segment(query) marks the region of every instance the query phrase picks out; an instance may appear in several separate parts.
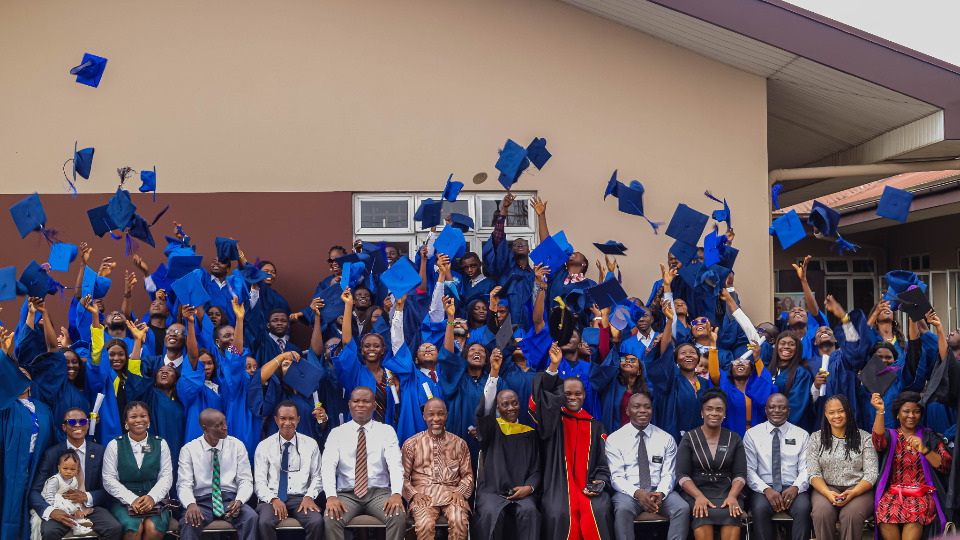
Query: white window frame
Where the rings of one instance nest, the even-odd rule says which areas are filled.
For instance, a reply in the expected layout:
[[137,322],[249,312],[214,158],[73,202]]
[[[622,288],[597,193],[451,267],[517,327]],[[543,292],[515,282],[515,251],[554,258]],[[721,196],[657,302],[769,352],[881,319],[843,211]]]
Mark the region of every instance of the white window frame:
[[[410,234],[414,232],[414,222],[413,217],[415,213],[417,206],[412,195],[396,194],[384,193],[386,194],[354,194],[354,241],[359,234],[365,236],[374,235],[383,235]],[[361,208],[361,203],[365,201],[387,201],[391,202],[400,201],[406,202],[408,206],[407,219],[407,223],[405,227],[401,228],[361,228],[360,224]]]

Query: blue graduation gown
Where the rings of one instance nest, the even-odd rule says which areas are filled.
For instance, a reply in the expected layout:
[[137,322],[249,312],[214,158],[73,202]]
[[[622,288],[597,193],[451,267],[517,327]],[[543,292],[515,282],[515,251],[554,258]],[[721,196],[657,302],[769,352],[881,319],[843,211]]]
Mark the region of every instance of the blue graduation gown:
[[[468,428],[474,425],[476,408],[482,395],[488,376],[488,372],[481,372],[480,377],[476,380],[467,373],[467,360],[456,354],[441,348],[438,355],[438,374],[441,387],[445,396],[448,409],[447,431],[465,440],[470,448],[472,459],[475,464],[479,449],[479,444],[475,437],[468,433]],[[502,383],[498,382],[498,391],[502,389]]]
[[699,399],[709,384],[706,379],[698,378],[698,384],[695,388],[682,373],[676,363],[673,343],[668,350],[662,355],[645,364],[648,378],[651,383],[651,391],[656,396],[654,413],[660,420],[658,426],[666,431],[679,441],[686,432],[702,425],[701,409]]
[[[602,413],[600,418],[607,433],[612,433],[620,427],[620,405],[626,392],[626,388],[619,380],[619,365],[622,355],[612,350],[605,361],[601,366],[602,377],[606,381],[595,380],[600,396]],[[643,364],[643,374],[646,379],[647,365],[658,356],[659,347],[651,349],[649,353],[637,357]],[[660,398],[659,392],[652,391],[654,413],[651,422],[659,426],[657,402]],[[673,356],[673,350],[671,345],[665,353]],[[651,382],[647,379],[648,388],[653,389]],[[607,382],[602,387],[600,382]]]
[[774,382],[779,391],[788,397],[790,412],[788,418],[789,422],[807,431],[811,430],[813,422],[813,413],[811,403],[811,393],[810,389],[814,378],[806,368],[799,365],[795,372],[793,384],[788,392],[784,392],[788,378],[788,371],[779,372]]
[[492,239],[484,243],[482,251],[483,265],[495,278],[498,285],[503,286],[510,281],[505,297],[509,303],[509,309],[513,322],[525,330],[529,327],[529,318],[526,313],[525,305],[531,296],[535,280],[532,266],[525,271],[516,264],[514,255],[505,239],[495,246]]
[[[285,298],[266,284],[260,282],[259,289],[259,298],[255,306],[247,308],[244,317],[244,338],[252,343],[266,333],[270,313],[278,309],[284,312],[287,317],[290,313],[290,307]],[[244,295],[249,298],[249,289],[245,289]],[[242,287],[250,287],[244,282]]]
[[[741,391],[727,375],[721,370],[719,374],[719,382],[717,386],[727,393],[728,408],[726,417],[723,422],[723,427],[735,432],[742,436],[750,427],[758,425],[766,420],[765,411],[765,404],[769,396],[778,391],[771,381],[771,374],[764,368],[761,374],[752,373],[747,383],[745,392]],[[809,383],[806,389],[809,395]],[[708,384],[713,385],[712,381],[708,380]],[[749,411],[750,416],[748,421],[747,415]],[[798,369],[798,374],[802,371]],[[747,403],[749,399],[749,409]]]
[[346,391],[341,384],[332,363],[318,359],[311,348],[308,352],[308,356],[315,360],[322,370],[318,391],[318,396],[329,418],[328,430],[351,420],[348,405],[348,397]]
[[[282,383],[277,373],[274,373],[265,385],[261,384],[261,374],[259,368],[249,380],[247,398],[248,406],[253,414],[267,418],[266,427],[267,436],[278,432],[278,427],[274,419],[277,405],[283,400],[290,400],[297,404],[300,412],[300,421],[297,426],[297,432],[313,438],[320,444],[324,441],[327,431],[321,428],[316,418],[312,415],[315,405],[311,396],[305,396],[297,392],[288,385]],[[308,357],[303,357],[298,361],[315,363],[315,356],[313,360]]]
[[292,344],[287,336],[283,339],[285,340],[283,351],[279,348],[276,342],[264,328],[257,336],[251,349],[252,355],[257,361],[258,366],[262,366],[267,362],[275,358],[284,352],[293,351],[300,352],[299,348]]
[[818,354],[816,345],[815,344],[816,330],[822,326],[828,326],[823,312],[821,310],[816,317],[808,312],[806,334],[801,338],[802,346],[802,350],[803,358],[812,358]]
[[564,281],[570,275],[565,267],[558,270],[555,275],[551,275],[547,290],[547,301],[548,310],[557,305],[556,300],[558,296],[563,299],[570,293],[574,291],[582,291],[596,285],[596,281],[586,278],[578,282],[565,284]]
[[[376,392],[377,382],[374,376],[360,359],[356,342],[352,341],[344,345],[338,354],[332,357],[332,362],[338,378],[342,387],[345,391],[348,398],[356,387],[365,386]],[[396,406],[389,386],[387,392],[386,407],[384,415],[385,422],[397,429],[397,423],[395,419],[395,410]]]
[[[203,435],[199,422],[199,415],[203,410],[211,408],[224,412],[221,396],[211,388],[205,385],[205,371],[203,362],[198,360],[196,370],[192,366],[189,359],[185,359],[181,367],[181,374],[177,382],[177,394],[184,406],[186,423],[185,434],[185,440],[190,441]],[[213,382],[222,388],[222,384],[218,375],[214,374]]]
[[[892,415],[892,403],[901,392],[908,391],[922,392],[929,376],[939,357],[937,337],[933,332],[927,332],[918,339],[908,342],[905,353],[899,356],[892,366],[899,368],[898,375],[891,386],[883,396],[885,407],[885,415],[884,424],[887,429],[896,429],[898,423]],[[859,420],[865,425],[871,425],[875,416],[875,410],[870,403],[871,393],[861,384],[859,392],[859,398],[861,410]]]
[[[403,344],[396,353],[383,360],[383,367],[392,371],[400,382],[401,412],[397,427],[397,432],[401,446],[405,440],[419,432],[428,429],[422,417],[421,408],[430,399],[435,397],[446,400],[442,389],[439,383],[435,383],[417,367],[409,349]],[[438,382],[442,377],[438,364],[437,369]]]
[[[90,404],[82,391],[68,381],[67,368],[67,361],[63,353],[59,351],[55,353],[44,353],[36,356],[31,360],[22,365],[32,376],[31,397],[49,406],[53,420],[62,420],[67,409],[78,407],[89,413],[90,409]],[[59,429],[53,429],[54,434],[57,441],[65,440],[65,433]]]
[[[201,281],[211,300],[204,307],[204,311],[211,306],[218,306],[225,312],[228,320],[227,324],[235,327],[236,319],[232,307],[232,297],[236,294],[240,302],[244,301],[242,290],[236,290],[229,278],[229,273],[225,280],[226,284],[221,287],[219,282],[215,280],[207,270],[203,270]],[[175,300],[175,304],[179,302]]]
[[248,388],[251,376],[246,373],[246,360],[249,351],[245,348],[239,355],[228,351],[218,355],[217,361],[220,375],[220,395],[230,434],[243,442],[251,459],[260,440],[262,425],[262,417],[252,413],[247,405]]
[[315,290],[314,294],[312,298],[317,298],[323,290],[327,289],[332,283],[333,279],[337,277],[335,274],[331,274],[319,282]]
[[[815,410],[811,427],[815,429],[820,425],[826,400],[831,396],[839,394],[845,395],[851,404],[857,419],[861,418],[858,393],[860,385],[858,374],[869,359],[868,354],[872,345],[870,330],[866,323],[866,318],[860,309],[848,313],[849,317],[859,336],[858,341],[848,341],[842,329],[842,324],[833,331],[839,347],[830,355],[826,368],[829,373],[826,381],[815,404]],[[819,368],[812,367],[815,375]]]
[[495,279],[486,278],[473,285],[470,280],[464,277],[462,281],[462,290],[460,293],[460,302],[458,302],[457,317],[467,319],[466,308],[466,304],[468,300],[475,297],[488,299],[490,293],[496,285]]
[[8,356],[0,352],[0,463],[3,467],[0,476],[0,540],[28,540],[30,536],[28,497],[40,459],[53,438],[53,421],[50,410],[44,403],[38,400],[32,400],[36,408],[37,436],[33,454],[29,449],[34,426],[33,414],[17,399],[31,383]]

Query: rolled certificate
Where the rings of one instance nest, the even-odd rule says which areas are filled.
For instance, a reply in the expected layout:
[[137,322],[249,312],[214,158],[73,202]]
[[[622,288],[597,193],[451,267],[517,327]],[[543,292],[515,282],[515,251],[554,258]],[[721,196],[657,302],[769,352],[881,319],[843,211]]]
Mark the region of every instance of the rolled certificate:
[[[315,408],[317,408],[322,407],[322,403],[319,400],[318,392],[314,391],[312,394],[312,397],[315,404]],[[318,423],[322,423],[320,419],[319,418],[317,419]]]
[[[400,404],[400,400],[396,386],[392,384],[389,384],[396,406]],[[389,379],[393,379],[395,377],[390,370],[384,369],[385,373]]]
[[103,393],[99,393],[96,398],[94,406],[92,411],[90,415],[90,422],[89,433],[95,436],[95,429],[97,421],[99,415],[98,413],[100,408],[101,408],[104,397],[105,397]]

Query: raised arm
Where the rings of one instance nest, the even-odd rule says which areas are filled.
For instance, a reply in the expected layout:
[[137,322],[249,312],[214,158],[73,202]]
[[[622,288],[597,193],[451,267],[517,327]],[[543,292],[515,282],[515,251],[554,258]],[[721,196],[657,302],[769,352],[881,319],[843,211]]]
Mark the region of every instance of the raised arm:
[[352,292],[350,287],[345,287],[341,295],[341,300],[344,304],[344,312],[341,332],[342,336],[342,343],[345,345],[351,342],[352,338],[353,306],[353,299]]
[[181,308],[187,332],[186,339],[186,347],[187,359],[196,371],[199,356],[199,349],[197,340],[195,320],[196,314],[196,308],[184,304]]
[[236,319],[236,323],[234,331],[234,346],[237,350],[242,352],[244,349],[244,345],[243,341],[244,337],[244,323],[245,307],[239,302],[238,298],[235,294],[232,299],[232,309]]
[[931,310],[925,316],[929,325],[934,328],[938,338],[938,349],[939,357],[941,360],[946,358],[947,354],[947,348],[946,333],[943,328],[940,320],[935,311]]
[[547,288],[546,277],[550,272],[549,268],[542,264],[537,264],[534,269],[535,275],[535,283],[537,290],[537,294],[534,303],[534,308],[532,316],[535,332],[539,332],[545,327],[544,314],[545,297]]
[[326,302],[321,298],[314,298],[310,304],[310,308],[313,312],[315,316],[310,346],[317,358],[323,360],[324,344],[321,312]]
[[[135,324],[131,321],[126,321],[128,331],[134,336],[135,342],[129,356],[128,370],[140,376],[140,372],[139,368],[134,368],[134,361],[138,361],[140,360],[141,353],[148,329],[146,323]],[[139,362],[135,363],[139,366]]]
[[538,216],[538,225],[540,238],[543,239],[550,236],[549,230],[547,225],[546,210],[547,202],[541,200],[539,196],[533,196],[531,203]]
[[102,328],[99,317],[99,309],[96,303],[94,303],[90,294],[80,299],[80,303],[92,316],[91,329],[98,329]]
[[818,318],[820,311],[807,280],[807,267],[812,256],[807,255],[800,265],[794,264],[793,265],[801,282],[801,284],[804,294],[805,305],[809,315]]
[[124,270],[124,287],[123,298],[121,307],[121,311],[129,322],[133,320],[133,316],[130,304],[130,300],[132,296],[133,286],[137,281],[135,274],[127,270]]
[[419,286],[419,290],[428,290],[428,271],[427,267],[428,261],[428,253],[429,253],[427,244],[424,244],[420,249],[420,262],[419,273],[421,278],[421,282]]
[[444,309],[447,319],[444,337],[444,349],[452,353],[454,352],[454,336],[455,314],[456,308],[453,298],[444,295],[443,300]]
[[85,242],[81,242],[78,248],[80,263],[75,288],[74,297],[79,301],[81,298],[82,283],[85,269],[92,251],[92,249]]
[[[58,340],[51,315],[46,308],[45,303],[41,298],[37,306],[37,310],[41,312],[43,323],[43,330],[46,346],[48,352],[56,352],[59,348]],[[34,317],[29,317],[29,321],[33,321]]]
[[660,337],[659,354],[663,355],[669,347],[672,341],[672,330],[674,314],[672,305],[672,301],[665,299],[661,301],[661,308],[665,321],[664,329]]
[[404,330],[403,311],[407,297],[407,295],[405,295],[397,300],[395,310],[393,314],[390,326],[391,348],[392,354],[396,355],[397,353],[404,344]]
[[708,352],[708,370],[710,379],[713,385],[719,387],[721,379],[721,372],[719,364],[718,352],[716,348],[711,347]]
[[293,362],[298,362],[300,359],[300,355],[294,351],[287,351],[268,361],[260,368],[261,383],[266,384],[267,382],[276,371],[276,370],[281,368],[282,363],[285,359],[289,359]]

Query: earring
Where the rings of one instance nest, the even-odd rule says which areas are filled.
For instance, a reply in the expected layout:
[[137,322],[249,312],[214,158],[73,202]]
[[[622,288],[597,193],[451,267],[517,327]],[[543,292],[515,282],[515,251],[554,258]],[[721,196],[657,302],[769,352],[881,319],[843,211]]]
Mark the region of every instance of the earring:
[[124,426],[124,431],[129,431],[128,424],[125,423]]

